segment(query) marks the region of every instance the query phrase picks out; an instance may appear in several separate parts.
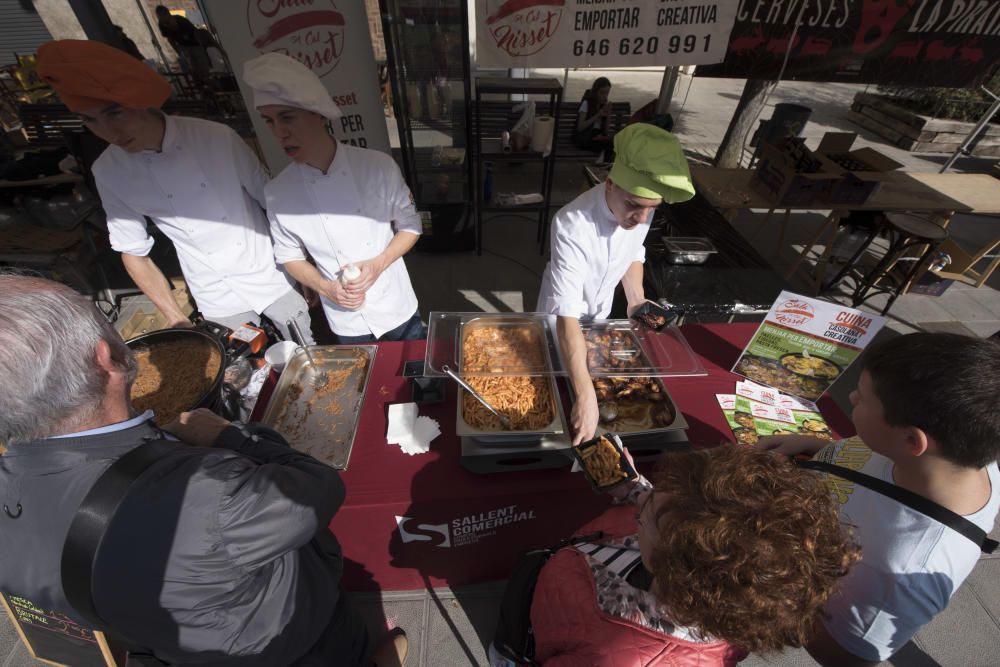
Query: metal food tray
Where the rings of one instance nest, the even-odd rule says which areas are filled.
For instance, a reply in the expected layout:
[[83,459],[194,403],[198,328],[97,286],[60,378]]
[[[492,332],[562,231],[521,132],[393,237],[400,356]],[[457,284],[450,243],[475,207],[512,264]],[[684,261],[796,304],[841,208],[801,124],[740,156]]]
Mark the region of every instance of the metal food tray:
[[[460,436],[473,437],[479,440],[501,442],[513,439],[522,439],[553,434],[561,434],[565,432],[565,422],[560,398],[554,376],[548,375],[547,380],[555,410],[553,421],[543,429],[532,431],[500,431],[479,429],[468,424],[463,418],[462,400],[466,390],[459,387],[457,392],[456,423],[456,433]],[[553,369],[544,328],[537,320],[515,316],[491,316],[471,319],[462,324],[457,338],[459,367],[464,369],[464,337],[467,329],[481,327],[511,327],[522,326],[534,329],[543,352],[544,369],[538,369],[547,372]],[[526,371],[523,375],[532,375]]]
[[[591,373],[597,373],[603,376],[643,376],[652,375],[647,369],[652,367],[651,363],[637,334],[628,320],[616,321],[618,320],[598,323],[585,323],[581,326],[587,346],[588,367]],[[633,363],[629,366],[618,368],[607,366],[592,368],[589,365],[590,348],[588,339],[591,332],[620,332],[629,338],[635,351],[634,356],[630,358]]]
[[[346,471],[356,435],[358,421],[377,352],[376,345],[359,345],[355,346],[310,346],[310,351],[316,363],[315,368],[302,349],[286,364],[261,421],[283,435],[294,449],[310,455],[334,468]],[[327,374],[329,379],[327,385],[319,389],[314,386],[314,378],[321,374]],[[351,372],[342,380],[328,375],[349,368]],[[359,359],[362,354],[368,359],[356,368],[351,368]]]
[[[661,378],[656,376],[640,376],[648,377],[659,385],[666,398],[665,402],[673,412],[674,419],[670,424],[647,429],[625,430],[618,430],[612,427],[612,423],[598,422],[598,431],[604,430],[622,436],[628,436],[663,433],[687,429],[688,425],[684,416],[670,394]],[[568,384],[571,402],[575,402],[575,397],[572,386]],[[623,376],[631,379],[637,376]],[[618,376],[601,376],[606,377],[620,377]]]

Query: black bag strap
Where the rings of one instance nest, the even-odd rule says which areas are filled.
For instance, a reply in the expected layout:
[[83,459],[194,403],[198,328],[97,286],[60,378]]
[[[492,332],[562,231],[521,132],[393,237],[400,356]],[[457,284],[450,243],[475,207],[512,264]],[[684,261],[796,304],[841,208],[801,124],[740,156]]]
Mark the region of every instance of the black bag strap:
[[71,606],[97,628],[106,628],[108,624],[97,613],[92,596],[92,584],[94,563],[107,529],[133,484],[152,464],[177,447],[178,443],[157,439],[151,439],[136,447],[117,460],[101,475],[88,492],[74,516],[64,543],[61,558],[61,577],[64,594]]
[[998,548],[998,542],[989,538],[984,530],[964,517],[916,493],[858,471],[823,461],[795,461],[799,467],[830,473],[861,485],[888,497],[943,524],[962,535],[977,545],[983,553],[992,554]]

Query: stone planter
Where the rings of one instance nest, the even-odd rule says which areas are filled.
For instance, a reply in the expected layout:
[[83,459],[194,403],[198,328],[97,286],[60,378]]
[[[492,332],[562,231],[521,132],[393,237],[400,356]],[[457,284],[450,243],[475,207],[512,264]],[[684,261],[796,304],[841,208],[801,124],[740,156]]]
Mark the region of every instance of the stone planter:
[[[894,104],[886,97],[869,93],[857,93],[848,116],[851,121],[877,134],[894,145],[912,152],[953,153],[958,148],[975,126],[975,123],[941,119],[917,114]],[[990,122],[971,151],[973,156],[1000,157],[1000,125]]]

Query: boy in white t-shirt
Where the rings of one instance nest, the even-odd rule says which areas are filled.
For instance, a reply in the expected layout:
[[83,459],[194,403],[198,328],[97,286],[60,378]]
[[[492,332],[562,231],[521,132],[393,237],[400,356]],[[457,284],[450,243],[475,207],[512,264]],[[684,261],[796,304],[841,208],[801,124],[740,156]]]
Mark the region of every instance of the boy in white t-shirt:
[[[917,333],[877,343],[864,354],[858,387],[850,396],[857,437],[831,444],[806,436],[763,437],[756,447],[788,455],[805,454],[873,476],[918,494],[964,517],[989,533],[1000,508],[1000,474],[996,462],[1000,453],[1000,343],[952,334]],[[903,647],[922,626],[945,608],[953,594],[975,566],[981,551],[971,540],[895,500],[831,474],[827,478],[841,506],[842,521],[855,527],[863,558],[841,582],[839,591],[824,608],[830,616],[817,623],[815,639],[806,647],[819,664],[843,666],[877,664]]]

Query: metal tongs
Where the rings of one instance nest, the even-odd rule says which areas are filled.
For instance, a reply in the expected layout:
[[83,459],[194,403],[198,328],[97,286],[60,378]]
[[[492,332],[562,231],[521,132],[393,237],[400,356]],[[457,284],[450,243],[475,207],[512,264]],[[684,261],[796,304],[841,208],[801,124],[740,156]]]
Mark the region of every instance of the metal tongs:
[[509,418],[498,411],[475,390],[450,369],[449,365],[443,365],[441,369],[484,406],[489,411],[498,418],[504,428],[510,430],[511,424]]
[[296,321],[292,320],[287,320],[286,324],[297,344],[304,350],[313,372],[312,386],[316,389],[321,389],[326,386],[328,379],[327,374],[320,372],[315,359],[310,351],[308,346],[304,343],[305,340],[299,327]]

